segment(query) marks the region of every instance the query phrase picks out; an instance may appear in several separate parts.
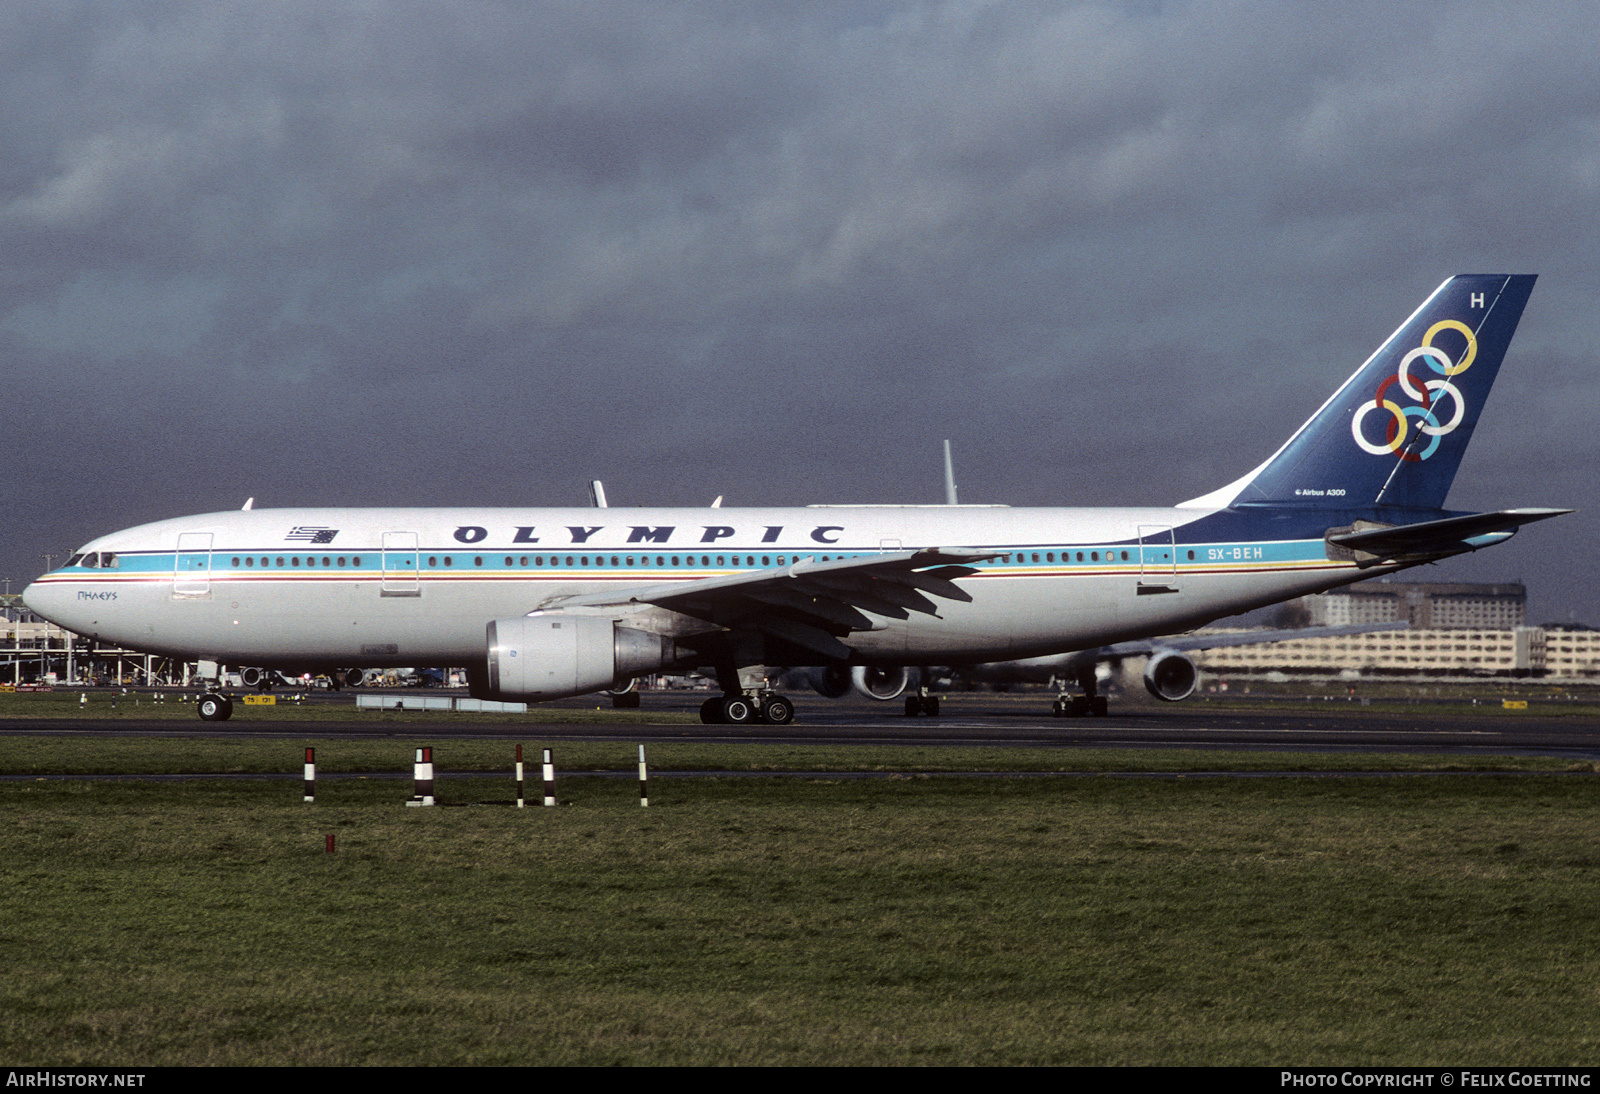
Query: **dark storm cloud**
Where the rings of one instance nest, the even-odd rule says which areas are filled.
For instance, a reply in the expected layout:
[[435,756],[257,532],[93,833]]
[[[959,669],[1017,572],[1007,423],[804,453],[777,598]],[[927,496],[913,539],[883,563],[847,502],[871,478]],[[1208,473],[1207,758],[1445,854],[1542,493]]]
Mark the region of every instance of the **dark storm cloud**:
[[[17,578],[38,572],[37,554],[145,518],[241,504],[552,503],[580,500],[585,477],[603,474],[616,502],[933,500],[939,438],[954,437],[965,498],[1029,504],[1169,503],[1216,487],[1258,463],[1447,274],[1475,269],[1544,274],[1451,501],[1459,505],[1590,504],[1597,272],[1593,209],[1600,194],[1600,82],[1590,56],[1596,8],[1445,4],[814,5],[688,4],[51,5],[9,4],[0,24],[0,341],[17,410],[1,565]],[[1531,530],[1516,544],[1454,568],[1527,567],[1539,610],[1563,608],[1580,571],[1586,516]]]

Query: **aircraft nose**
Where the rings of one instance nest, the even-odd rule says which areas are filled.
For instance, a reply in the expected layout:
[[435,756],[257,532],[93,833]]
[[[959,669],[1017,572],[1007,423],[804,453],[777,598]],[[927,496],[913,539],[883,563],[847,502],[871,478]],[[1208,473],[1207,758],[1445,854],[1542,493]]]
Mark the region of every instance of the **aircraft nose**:
[[22,602],[31,611],[37,615],[58,625],[67,626],[66,614],[69,602],[66,590],[60,586],[36,580],[25,588],[21,595]]

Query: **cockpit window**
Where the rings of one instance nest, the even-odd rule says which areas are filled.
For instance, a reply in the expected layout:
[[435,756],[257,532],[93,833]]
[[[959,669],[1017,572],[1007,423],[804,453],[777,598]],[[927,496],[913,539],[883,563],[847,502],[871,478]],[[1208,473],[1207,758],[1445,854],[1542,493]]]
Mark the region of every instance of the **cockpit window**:
[[100,558],[100,568],[119,568],[120,564],[118,556],[114,553],[110,552],[102,552]]
[[84,557],[83,553],[79,553],[71,556],[65,564],[66,567],[70,567],[77,566]]

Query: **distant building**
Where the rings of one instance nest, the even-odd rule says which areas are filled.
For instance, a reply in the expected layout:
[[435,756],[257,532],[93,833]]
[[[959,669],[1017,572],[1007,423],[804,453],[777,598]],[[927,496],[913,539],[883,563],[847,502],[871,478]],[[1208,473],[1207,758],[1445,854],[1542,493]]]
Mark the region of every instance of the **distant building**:
[[1460,629],[1480,630],[1521,628],[1526,622],[1526,589],[1522,584],[1426,583],[1392,582],[1380,580],[1358,584],[1324,594],[1305,597],[1299,603],[1305,607],[1310,626],[1339,626],[1406,621],[1413,630]]
[[1279,671],[1313,674],[1523,676],[1569,678],[1600,676],[1600,630],[1521,627],[1498,629],[1413,629],[1304,639],[1213,649],[1196,656],[1201,668],[1210,673]]

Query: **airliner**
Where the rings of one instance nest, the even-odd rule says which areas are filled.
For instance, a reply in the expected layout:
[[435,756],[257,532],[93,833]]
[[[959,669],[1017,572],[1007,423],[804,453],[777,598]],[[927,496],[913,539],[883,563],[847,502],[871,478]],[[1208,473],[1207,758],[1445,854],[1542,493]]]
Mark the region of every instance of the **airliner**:
[[[217,667],[247,666],[292,673],[421,665],[468,665],[473,695],[534,702],[600,691],[647,673],[695,667],[711,669],[722,692],[701,708],[705,723],[789,722],[794,704],[772,687],[773,665],[922,666],[1025,660],[1187,631],[1218,618],[1504,542],[1523,525],[1572,510],[1447,511],[1445,498],[1536,279],[1533,275],[1458,275],[1442,283],[1276,452],[1235,482],[1172,507],[1090,509],[874,505],[789,508],[562,508],[248,509],[159,521],[94,539],[24,590],[25,604],[41,616],[90,639]],[[196,703],[202,719],[227,719],[232,702],[213,688]]]

